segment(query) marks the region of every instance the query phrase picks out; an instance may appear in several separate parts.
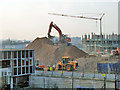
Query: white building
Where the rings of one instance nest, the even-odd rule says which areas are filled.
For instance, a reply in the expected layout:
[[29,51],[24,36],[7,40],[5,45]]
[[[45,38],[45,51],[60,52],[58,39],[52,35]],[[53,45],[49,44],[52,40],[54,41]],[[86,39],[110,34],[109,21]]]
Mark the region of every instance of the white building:
[[24,49],[20,50],[1,50],[0,53],[0,71],[2,75],[1,74],[0,76],[2,76],[2,84],[7,84],[7,85],[9,84],[11,88],[14,88],[16,86],[20,86],[21,88],[24,84],[25,86],[25,82],[29,82],[29,75],[33,73],[34,73],[34,51],[29,49],[25,50],[27,49]]

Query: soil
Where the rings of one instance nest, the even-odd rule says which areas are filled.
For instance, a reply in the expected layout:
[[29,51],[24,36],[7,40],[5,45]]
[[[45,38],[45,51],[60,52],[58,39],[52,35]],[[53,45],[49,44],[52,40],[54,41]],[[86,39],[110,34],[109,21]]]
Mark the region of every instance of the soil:
[[37,38],[26,47],[25,49],[33,49],[34,51],[35,60],[39,60],[40,63],[44,63],[46,65],[52,65],[58,62],[61,58],[61,57],[65,56],[69,56],[71,59],[71,60],[87,56],[89,55],[75,46],[71,45],[70,46],[64,45],[54,45],[52,41],[46,37],[41,37],[43,38]]

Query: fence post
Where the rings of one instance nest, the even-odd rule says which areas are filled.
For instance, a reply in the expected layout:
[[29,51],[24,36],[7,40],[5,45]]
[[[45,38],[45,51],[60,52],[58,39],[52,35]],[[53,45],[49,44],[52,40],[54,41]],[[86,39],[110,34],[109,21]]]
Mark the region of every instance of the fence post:
[[104,90],[106,90],[106,75],[104,78]]
[[45,90],[45,78],[43,78],[43,87]]
[[73,90],[73,76],[72,78],[72,90]]
[[73,69],[72,71],[72,78],[73,76]]

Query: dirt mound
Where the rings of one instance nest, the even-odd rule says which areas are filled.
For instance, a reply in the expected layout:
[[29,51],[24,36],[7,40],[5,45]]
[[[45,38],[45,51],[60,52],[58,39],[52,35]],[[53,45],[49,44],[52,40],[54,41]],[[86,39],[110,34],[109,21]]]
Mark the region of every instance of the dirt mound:
[[82,57],[87,55],[88,54],[79,49],[75,46],[71,45],[72,46],[67,46],[61,45],[63,46],[58,47],[55,52],[55,56],[59,57],[59,58],[63,56],[69,56],[71,59],[78,58]]
[[41,64],[42,63],[45,63],[47,66],[47,64],[51,64],[51,65],[58,62],[58,58],[59,59],[63,56],[70,56],[70,58],[80,58],[80,57],[88,55],[88,54],[84,52],[76,47],[72,45],[70,46],[63,45],[57,46],[53,45],[53,42],[46,37],[42,37],[44,38],[37,38],[26,47],[25,49],[33,49],[35,54],[34,53],[35,57],[35,60],[39,60]]

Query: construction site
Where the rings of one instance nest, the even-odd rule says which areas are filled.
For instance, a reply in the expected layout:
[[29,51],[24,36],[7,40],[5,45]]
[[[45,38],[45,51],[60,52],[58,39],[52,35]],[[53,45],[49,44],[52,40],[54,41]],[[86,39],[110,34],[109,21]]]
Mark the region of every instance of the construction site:
[[[82,44],[84,49],[82,50],[75,46],[71,44],[71,38],[66,35],[63,34],[64,30],[63,32],[56,24],[51,21],[49,27],[47,35],[49,36],[45,37],[38,38],[40,37],[38,37],[34,40],[26,47],[22,50],[33,50],[34,52],[33,69],[33,73],[30,71],[31,75],[27,74],[28,71],[26,72],[23,71],[29,70],[28,68],[23,70],[22,71],[22,72],[26,73],[28,76],[27,82],[29,82],[29,88],[48,88],[50,83],[48,81],[50,80],[52,85],[50,88],[61,88],[59,87],[69,88],[84,87],[82,86],[89,88],[103,88],[103,89],[108,88],[117,88],[114,84],[115,81],[116,83],[116,76],[118,81],[119,77],[119,69],[120,67],[118,66],[120,61],[120,51],[119,46],[120,42],[118,40],[119,35],[114,34],[105,36],[106,35],[96,35],[92,33],[92,36],[88,35],[84,35],[84,38],[82,35]],[[29,56],[28,52],[25,53],[26,54],[25,56],[22,56],[24,53],[23,53],[18,51],[18,56],[19,57],[15,56],[13,57],[20,58],[20,54],[22,58],[22,59],[18,59],[18,66],[16,62],[15,61],[15,65],[19,67],[19,63],[22,68],[23,68],[20,63],[24,59],[26,63],[26,67],[28,65],[27,56]],[[52,28],[53,28],[58,31],[59,35],[57,42],[55,42],[52,40],[56,37],[51,35],[51,32]],[[55,78],[60,78],[61,80],[64,78],[68,81],[64,81],[67,83],[71,82],[70,87],[68,83],[67,85],[69,86],[65,86],[61,84],[63,82],[62,80],[60,84],[56,82]],[[16,80],[21,77],[17,76],[16,75],[16,79],[15,84],[13,81],[13,85],[12,87],[13,89],[15,85],[18,89],[18,85],[23,88],[19,83],[21,83],[21,81]],[[14,69],[14,73],[15,73],[19,72],[18,75],[21,74],[24,78],[24,74],[21,73],[16,68],[16,72]],[[1,62],[4,63],[2,67],[5,68],[8,62],[4,60],[4,61]],[[10,54],[5,54],[3,54],[3,56],[9,59]],[[78,83],[80,81],[75,81],[80,79],[81,80],[86,84],[82,84]],[[93,83],[91,84],[91,78],[94,83],[95,82],[97,87],[93,86]],[[72,78],[68,79],[69,75]],[[42,83],[37,80],[40,80],[44,83]],[[9,63],[9,67],[11,67],[10,62]],[[112,52],[113,49],[116,52]],[[16,56],[17,54],[17,50],[15,54]],[[112,78],[109,78],[111,74]],[[51,79],[54,78],[53,82]],[[93,53],[91,55],[91,52],[95,52]],[[101,83],[100,87],[99,86],[100,82]],[[48,77],[48,79],[46,78],[43,77]],[[14,51],[10,51],[11,53]],[[85,83],[89,83],[90,84],[87,84]],[[111,87],[108,86],[111,85]],[[86,81],[83,80],[88,80]]]
[[[119,40],[120,35],[114,34],[114,33],[111,35],[103,35],[102,29],[102,25],[101,23],[102,19],[105,14],[106,13],[102,13],[100,18],[85,17],[81,16],[76,16],[61,14],[51,13],[49,13],[47,14],[54,15],[65,17],[69,17],[86,19],[99,20],[100,22],[100,34],[98,35],[92,33],[90,37],[90,35],[82,35],[82,44],[83,48],[82,50],[75,46],[71,44],[71,38],[64,34],[63,35],[64,30],[63,32],[58,25],[57,25],[52,21],[50,22],[48,31],[47,35],[49,36],[40,38],[39,37],[32,41],[25,49],[33,49],[35,54],[35,60],[39,61],[38,62],[37,65],[43,65],[47,67],[48,66],[57,67],[57,69],[61,68],[67,68],[68,64],[71,68],[73,66],[74,68],[74,64],[69,63],[69,61],[73,62],[75,61],[78,63],[79,67],[77,71],[80,72],[82,72],[83,71],[92,73],[97,72],[97,63],[104,62],[108,61],[108,63],[113,62],[119,62],[120,49],[119,48],[120,43]],[[56,39],[57,42],[54,42],[55,35],[54,37],[53,35],[52,37],[51,32],[53,28],[59,33],[59,37],[57,41]],[[63,61],[67,64],[64,64],[60,61]],[[117,58],[116,56],[117,54]]]
[[[58,83],[56,81],[56,80],[51,81],[52,86],[49,88],[56,88],[56,87],[61,88],[59,87],[69,88],[84,87],[82,86],[89,88],[104,88],[102,89],[109,88],[115,88],[114,82],[116,82],[116,75],[118,81],[119,77],[119,71],[120,53],[119,44],[120,46],[119,37],[120,35],[115,34],[109,35],[103,35],[102,33],[102,29],[100,29],[100,35],[97,35],[92,33],[90,37],[90,35],[82,35],[82,44],[83,48],[82,50],[71,43],[71,38],[67,35],[63,34],[64,31],[63,31],[52,21],[51,20],[48,31],[47,36],[43,37],[38,37],[34,40],[27,46],[22,50],[33,50],[34,52],[33,68],[33,74],[31,70],[32,75],[27,74],[28,72],[23,72],[27,69],[22,70],[22,72],[26,73],[28,76],[27,82],[29,82],[29,88],[48,88],[50,83],[48,81],[52,79],[53,78],[60,78],[61,80],[64,78],[68,81],[65,81],[67,83],[71,82],[70,87],[68,83],[67,86],[60,84],[64,81],[61,81],[61,83]],[[58,40],[54,41],[55,36],[52,36],[51,33],[52,28],[54,28],[59,34]],[[17,76],[15,77],[16,81],[14,82],[10,82],[13,83],[12,89],[15,86],[19,87],[17,86],[24,87],[19,84],[23,81],[18,81],[17,79],[21,77]],[[19,66],[20,62],[24,62],[23,61],[19,61],[26,58],[26,67],[28,63],[27,58],[29,55],[26,51],[25,55],[26,54],[22,59],[19,59],[18,64],[15,61],[16,66]],[[93,19],[98,20],[102,20],[104,13],[100,19],[84,17],[76,17],[78,18]],[[18,57],[16,56],[14,57],[18,58],[24,54],[23,53],[18,51]],[[81,80],[86,84],[82,84],[78,83],[80,81],[75,81],[80,79]],[[93,83],[91,85],[91,80],[92,78],[92,82],[95,82],[97,87],[93,86]],[[6,62],[8,61],[2,61],[3,65],[8,63]],[[18,76],[20,73],[24,78],[24,76],[19,70]],[[17,74],[18,70],[13,72]],[[72,78],[68,79],[69,75]],[[38,80],[42,81],[44,83],[39,82]],[[59,14],[52,14],[55,15],[61,15]],[[5,57],[6,57],[4,53],[3,55]],[[46,78],[43,77],[48,77],[48,79]],[[98,85],[101,83],[101,86]],[[11,53],[14,51],[10,51]],[[16,54],[17,56],[17,52],[16,50]],[[6,55],[10,55],[8,54],[6,53]],[[85,83],[89,83],[90,84],[87,84]],[[112,78],[109,77],[112,76]],[[111,85],[111,87],[108,86]],[[9,64],[10,66],[10,61]],[[83,80],[88,80],[86,81]],[[56,84],[52,83],[56,83]]]
[[[52,13],[48,13],[48,15],[55,16],[74,18],[86,19],[89,20],[98,21],[99,23],[99,34],[97,34],[91,31],[93,33],[84,34],[80,36],[76,39],[74,40],[78,43],[77,44],[72,42],[72,38],[75,38],[68,35],[69,31],[67,34],[64,34],[65,31],[60,28],[62,27],[52,21],[49,23],[48,28],[46,31],[48,36],[38,37],[36,35],[35,39],[30,42],[24,42],[24,44],[21,42],[17,44],[17,42],[15,42],[16,47],[12,48],[12,46],[8,48],[8,47],[5,48],[6,44],[4,44],[4,49],[3,47],[0,51],[0,84],[0,89],[4,90],[15,89],[21,90],[46,89],[50,90],[54,89],[57,90],[66,88],[71,90],[75,89],[76,90],[96,90],[98,89],[103,90],[112,89],[119,90],[120,88],[120,34],[117,34],[113,32],[112,34],[103,34],[104,30],[102,28],[102,21],[105,14],[106,13],[101,13],[99,16],[101,17],[96,17],[78,16],[63,14]],[[53,36],[52,31],[57,31],[57,32],[59,36]],[[10,41],[9,39],[9,45],[12,45],[12,40]],[[19,44],[22,43],[22,46]]]
[[[120,65],[119,67],[120,57],[120,51],[118,47],[119,46],[113,47],[107,47],[107,51],[106,53],[106,49],[103,45],[103,47],[100,46],[101,44],[100,39],[102,38],[97,35],[93,35],[92,38],[92,39],[97,40],[99,41],[94,42],[96,41],[91,40],[90,36],[87,37],[86,34],[84,38],[82,38],[84,47],[85,45],[88,46],[90,39],[92,43],[98,43],[97,44],[96,46],[93,44],[92,47],[88,47],[88,48],[92,48],[95,53],[91,54],[87,50],[85,51],[82,50],[78,48],[70,43],[71,39],[65,35],[62,34],[62,32],[58,26],[52,22],[49,24],[48,37],[37,38],[26,47],[24,48],[27,49],[32,49],[34,50],[35,60],[37,60],[38,61],[36,65],[36,70],[35,74],[30,76],[30,84],[31,88],[49,88],[47,87],[54,88],[61,88],[59,87],[68,88],[75,88],[80,86],[83,87],[94,88],[99,88],[103,89],[108,88],[116,88],[115,83],[116,82],[119,84],[117,80],[119,80],[119,72]],[[55,36],[51,36],[50,33],[53,26],[59,33],[59,39],[57,43],[55,43],[52,41],[54,37]],[[113,35],[115,38],[116,39],[112,38],[116,41],[114,43],[118,45],[119,44],[117,35]],[[55,81],[58,79],[61,80],[59,83]],[[102,41],[102,44],[105,44],[106,41]],[[112,52],[111,54],[112,50],[116,51],[113,54]],[[103,39],[105,39],[105,35],[101,35],[103,36]],[[111,46],[111,41],[109,41],[108,42]],[[61,84],[65,82],[66,82],[65,85],[63,85]],[[66,80],[64,81],[63,82],[63,77]],[[41,81],[40,83],[38,80],[39,78]],[[100,47],[99,49],[97,45],[99,45]],[[68,79],[68,77],[71,77],[71,79]],[[93,85],[94,82],[97,85]],[[111,40],[110,37],[109,35],[109,40]],[[76,81],[79,80],[83,82]],[[86,46],[85,49],[87,49]],[[106,80],[106,81],[103,80],[107,79]],[[98,52],[99,50],[99,54]]]

